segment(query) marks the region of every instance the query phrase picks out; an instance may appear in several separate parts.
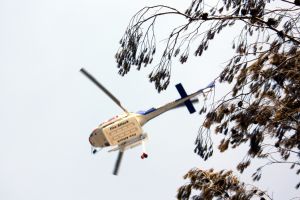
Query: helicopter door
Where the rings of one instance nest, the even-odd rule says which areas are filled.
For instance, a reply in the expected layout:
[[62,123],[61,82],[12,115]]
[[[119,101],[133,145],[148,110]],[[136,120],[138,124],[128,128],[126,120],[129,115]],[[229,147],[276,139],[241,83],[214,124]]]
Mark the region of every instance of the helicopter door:
[[135,117],[126,117],[121,120],[116,121],[116,122],[111,124],[103,129],[104,134],[106,138],[112,147],[113,146],[119,144],[136,137],[142,134],[142,129]]

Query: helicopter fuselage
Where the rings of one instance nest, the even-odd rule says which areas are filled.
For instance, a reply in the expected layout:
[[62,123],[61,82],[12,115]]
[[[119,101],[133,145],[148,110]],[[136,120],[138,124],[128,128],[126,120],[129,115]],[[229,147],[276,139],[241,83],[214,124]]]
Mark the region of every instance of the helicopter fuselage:
[[110,120],[99,125],[90,135],[89,140],[92,146],[96,148],[102,148],[106,147],[119,145],[126,144],[126,142],[131,143],[131,141],[134,141],[139,138],[144,139],[141,135],[143,134],[142,125],[145,124],[145,120],[143,120],[143,115],[135,113],[126,113],[115,117]]

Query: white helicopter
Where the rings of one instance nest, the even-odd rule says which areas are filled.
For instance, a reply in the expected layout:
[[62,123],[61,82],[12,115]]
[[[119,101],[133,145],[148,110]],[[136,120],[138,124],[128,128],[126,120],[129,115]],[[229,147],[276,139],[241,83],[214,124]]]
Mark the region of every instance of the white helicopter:
[[192,103],[198,101],[198,99],[190,100],[200,94],[204,94],[211,91],[215,84],[215,80],[206,87],[195,92],[189,95],[187,95],[184,89],[181,84],[177,84],[176,87],[178,91],[181,96],[181,98],[174,101],[166,104],[158,108],[152,108],[146,111],[140,111],[136,113],[129,112],[121,105],[120,101],[101,84],[90,74],[83,68],[79,70],[88,78],[99,87],[102,91],[114,101],[125,113],[114,117],[111,119],[101,124],[90,134],[89,141],[92,146],[93,150],[92,152],[95,153],[100,149],[107,147],[115,147],[111,149],[110,148],[109,152],[115,151],[119,151],[117,159],[113,172],[114,175],[117,175],[123,155],[124,151],[142,144],[143,146],[143,151],[141,157],[143,159],[148,157],[148,155],[145,151],[144,142],[148,138],[147,134],[143,132],[142,126],[152,119],[172,109],[185,105],[191,114],[196,111]]

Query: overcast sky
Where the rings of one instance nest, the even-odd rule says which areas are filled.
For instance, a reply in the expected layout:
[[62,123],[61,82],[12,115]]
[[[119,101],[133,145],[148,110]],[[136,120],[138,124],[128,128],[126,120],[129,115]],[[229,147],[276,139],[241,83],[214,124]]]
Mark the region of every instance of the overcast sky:
[[[194,58],[184,65],[174,62],[170,87],[159,95],[147,78],[151,66],[139,72],[133,71],[123,78],[118,75],[114,56],[118,48],[118,43],[132,15],[146,5],[167,4],[183,10],[189,5],[190,1],[134,0],[123,1],[77,0],[0,0],[0,136],[0,200],[39,200],[70,199],[74,200],[99,199],[115,200],[120,199],[143,200],[162,199],[175,199],[176,189],[186,182],[181,178],[190,168],[197,167],[204,169],[214,168],[218,169],[233,168],[244,155],[242,151],[232,151],[221,155],[216,153],[214,158],[205,162],[193,153],[194,143],[202,117],[196,114],[189,115],[187,109],[180,109],[168,112],[148,123],[143,129],[150,135],[147,147],[149,157],[146,161],[140,159],[141,147],[126,151],[118,177],[111,175],[117,154],[104,150],[95,155],[91,155],[88,139],[90,133],[98,124],[122,112],[115,104],[78,71],[83,66],[89,71],[120,99],[127,109],[134,112],[167,103],[179,98],[174,85],[181,81],[189,93],[205,86],[221,72],[222,64],[230,57],[230,39],[225,38],[232,33],[228,32],[221,38],[217,38],[204,58]],[[293,173],[282,173],[276,168],[264,174],[260,186],[273,194],[276,199],[284,199],[296,196],[297,192],[292,188],[297,183]],[[169,26],[178,19],[163,18],[156,31],[159,36],[158,44],[163,46]],[[226,88],[217,85],[217,95],[224,93]],[[249,182],[250,172],[242,180]],[[201,108],[201,103],[196,108]]]

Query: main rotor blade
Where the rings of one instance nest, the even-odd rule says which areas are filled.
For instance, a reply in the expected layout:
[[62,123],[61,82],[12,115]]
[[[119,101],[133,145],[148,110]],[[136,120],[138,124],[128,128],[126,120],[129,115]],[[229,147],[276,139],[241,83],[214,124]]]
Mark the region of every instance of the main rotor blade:
[[115,165],[113,172],[113,175],[118,175],[118,173],[121,162],[124,152],[123,151],[119,151],[119,152]]
[[127,113],[129,112],[123,107],[118,99],[110,92],[101,84],[90,74],[83,68],[81,68],[80,71],[88,78],[96,85],[108,96],[122,109]]

